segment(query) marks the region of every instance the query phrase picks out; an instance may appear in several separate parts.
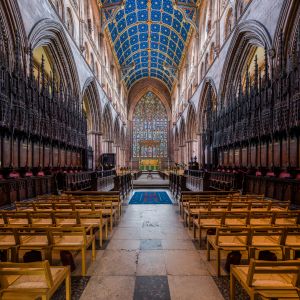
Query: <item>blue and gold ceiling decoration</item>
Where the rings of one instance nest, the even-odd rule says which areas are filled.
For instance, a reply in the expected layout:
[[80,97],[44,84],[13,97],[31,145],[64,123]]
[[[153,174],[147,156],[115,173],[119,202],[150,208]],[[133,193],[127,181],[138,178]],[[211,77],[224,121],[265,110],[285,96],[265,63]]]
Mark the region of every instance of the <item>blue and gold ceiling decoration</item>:
[[124,70],[123,77],[128,88],[129,88],[137,81],[143,78],[152,77],[160,80],[166,84],[170,91],[176,78],[176,73],[179,67],[185,52],[191,30],[194,26],[194,21],[196,14],[196,9],[199,4],[199,0],[122,0],[101,0],[100,4],[105,20],[111,42],[122,70]]

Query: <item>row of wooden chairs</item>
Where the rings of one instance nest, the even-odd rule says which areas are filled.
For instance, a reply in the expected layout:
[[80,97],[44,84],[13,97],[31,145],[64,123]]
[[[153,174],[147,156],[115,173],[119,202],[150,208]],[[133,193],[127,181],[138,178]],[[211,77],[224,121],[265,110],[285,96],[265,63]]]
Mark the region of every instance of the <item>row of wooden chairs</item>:
[[[98,232],[99,236],[99,246],[102,247],[104,238],[106,241],[108,238],[108,229],[110,218],[105,216],[101,210],[95,211],[65,211],[0,211],[0,223],[5,226],[32,226],[36,227],[59,226],[90,226]],[[103,230],[106,233],[103,237]]]
[[286,203],[277,203],[261,201],[257,202],[256,200],[252,202],[243,203],[237,202],[209,202],[199,203],[189,202],[188,206],[184,210],[183,218],[187,226],[190,228],[191,220],[196,217],[199,213],[204,212],[221,212],[238,211],[255,212],[253,211],[261,212],[265,212],[286,211],[289,209],[289,205]]
[[107,203],[111,202],[114,208],[117,209],[118,215],[120,217],[122,213],[122,202],[121,202],[119,197],[113,196],[100,196],[102,197],[96,196],[83,196],[69,197],[68,195],[68,198],[63,198],[65,197],[59,198],[60,197],[54,198],[48,198],[44,197],[36,201],[26,202],[17,202],[16,205],[16,209],[26,209],[30,208],[34,210],[38,206],[42,204],[50,203],[59,204],[67,204],[67,203],[71,204],[82,203],[82,204],[89,203]]
[[220,277],[220,271],[221,251],[247,251],[248,255],[248,258],[255,258],[257,251],[269,250],[282,252],[282,259],[290,259],[291,252],[293,252],[295,256],[295,251],[300,250],[300,227],[290,227],[286,228],[280,227],[253,227],[249,228],[241,227],[221,227],[216,229],[216,235],[207,235],[207,260],[210,261],[210,254],[211,250],[215,250],[217,253],[217,273]]
[[110,229],[112,232],[113,225],[120,217],[118,208],[114,206],[113,202],[109,201],[110,202],[83,202],[85,203],[79,202],[58,202],[52,201],[54,202],[31,202],[17,203],[16,206],[17,211],[37,211],[35,212],[42,211],[68,211],[91,212],[97,212],[101,210],[103,217],[109,217]]
[[[200,196],[194,195],[192,196],[186,196],[180,199],[179,203],[179,207],[180,215],[183,215],[184,210],[188,205],[191,202],[195,203],[214,202],[227,202],[225,203],[232,202],[259,202],[263,201],[268,202],[273,202],[269,199],[265,199],[263,196],[259,195],[243,196],[242,195],[236,196],[231,196],[233,195],[227,196],[212,196],[208,195]],[[278,202],[279,201],[272,201],[274,202]]]
[[233,265],[231,266],[230,277],[230,300],[236,300],[236,282],[240,283],[242,287],[248,294],[251,300],[258,299],[266,300],[269,299],[300,299],[300,291],[299,287],[300,273],[300,261],[293,260],[281,261],[262,261],[251,259],[249,266]]
[[44,258],[50,262],[52,261],[52,252],[65,250],[72,251],[81,251],[82,265],[82,276],[86,276],[86,251],[91,245],[92,249],[92,260],[95,260],[96,254],[95,241],[95,237],[92,226],[73,226],[51,227],[46,227],[10,226],[2,226],[0,229],[0,249],[9,251],[12,261],[18,262],[19,252],[23,250],[35,250],[42,251],[44,255]]
[[193,227],[194,239],[197,239],[197,230],[199,243],[201,246],[202,234],[202,230],[214,229],[227,226],[234,227],[234,226],[241,227],[247,227],[251,226],[253,227],[272,226],[276,227],[281,226],[296,226],[299,224],[300,212],[298,211],[287,211],[279,212],[281,211],[271,212],[247,212],[241,211],[241,212],[235,211],[237,212],[200,212],[197,217],[193,221]]

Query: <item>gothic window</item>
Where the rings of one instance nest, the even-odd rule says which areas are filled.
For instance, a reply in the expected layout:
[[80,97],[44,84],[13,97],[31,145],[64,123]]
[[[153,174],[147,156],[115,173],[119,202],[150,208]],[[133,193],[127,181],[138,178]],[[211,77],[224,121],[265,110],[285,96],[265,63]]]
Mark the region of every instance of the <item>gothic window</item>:
[[159,157],[168,157],[168,119],[166,110],[164,106],[157,96],[151,92],[147,92],[141,99],[136,106],[134,111],[133,120],[133,157],[142,157],[146,158]]
[[71,10],[70,9],[70,8],[67,9],[66,24],[67,28],[70,33],[73,38],[74,36],[74,24]]

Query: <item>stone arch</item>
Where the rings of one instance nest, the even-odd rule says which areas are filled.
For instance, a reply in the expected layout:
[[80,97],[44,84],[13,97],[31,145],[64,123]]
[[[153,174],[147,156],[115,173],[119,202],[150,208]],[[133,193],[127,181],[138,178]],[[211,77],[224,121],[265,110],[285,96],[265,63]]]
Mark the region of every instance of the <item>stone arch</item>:
[[194,140],[196,139],[197,127],[197,122],[196,111],[195,107],[193,103],[190,103],[188,107],[187,118],[186,117],[187,131],[187,140]]
[[34,26],[31,31],[29,35],[29,42],[32,48],[36,48],[44,46],[48,48],[55,63],[61,78],[64,86],[69,88],[73,93],[75,95],[79,96],[80,94],[79,78],[73,54],[63,28],[61,24],[57,22],[50,19],[43,19]]
[[266,28],[262,24],[257,21],[250,20],[241,23],[237,26],[231,41],[226,58],[222,72],[220,84],[220,92],[221,102],[224,103],[226,96],[231,90],[230,85],[234,86],[238,86],[239,77],[248,55],[250,51],[253,47],[263,47],[269,50],[272,48],[272,43],[271,38]]
[[120,123],[118,115],[115,119],[114,124],[113,130],[114,132],[114,136],[113,134],[114,140],[114,144],[118,146],[120,146],[121,142],[120,133],[121,135],[120,130]]
[[15,0],[4,0],[0,2],[0,43],[2,46],[3,58],[6,59],[6,62],[9,68],[12,69],[15,62],[15,58],[14,54],[16,48],[17,36],[19,45],[20,55],[22,59],[22,62],[19,62],[22,67],[24,65],[25,55],[25,51],[28,45],[27,38],[23,22],[17,1]]
[[280,40],[282,35],[284,39],[283,44],[283,48],[285,60],[293,55],[297,50],[297,39],[299,39],[300,33],[299,34],[300,20],[300,5],[299,1],[295,0],[285,1],[281,10],[279,18],[276,29],[273,46],[276,51],[277,57],[279,56],[280,52]]
[[107,103],[104,108],[103,113],[102,122],[103,136],[105,140],[110,142],[113,141],[113,120],[112,115],[111,108],[109,103]]

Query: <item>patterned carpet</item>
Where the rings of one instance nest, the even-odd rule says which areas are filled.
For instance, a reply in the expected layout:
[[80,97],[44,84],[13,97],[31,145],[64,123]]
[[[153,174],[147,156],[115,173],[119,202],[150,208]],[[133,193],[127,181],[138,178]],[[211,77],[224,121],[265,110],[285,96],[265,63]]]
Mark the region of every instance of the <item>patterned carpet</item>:
[[166,192],[135,192],[130,201],[129,204],[172,204],[172,202],[170,198]]

